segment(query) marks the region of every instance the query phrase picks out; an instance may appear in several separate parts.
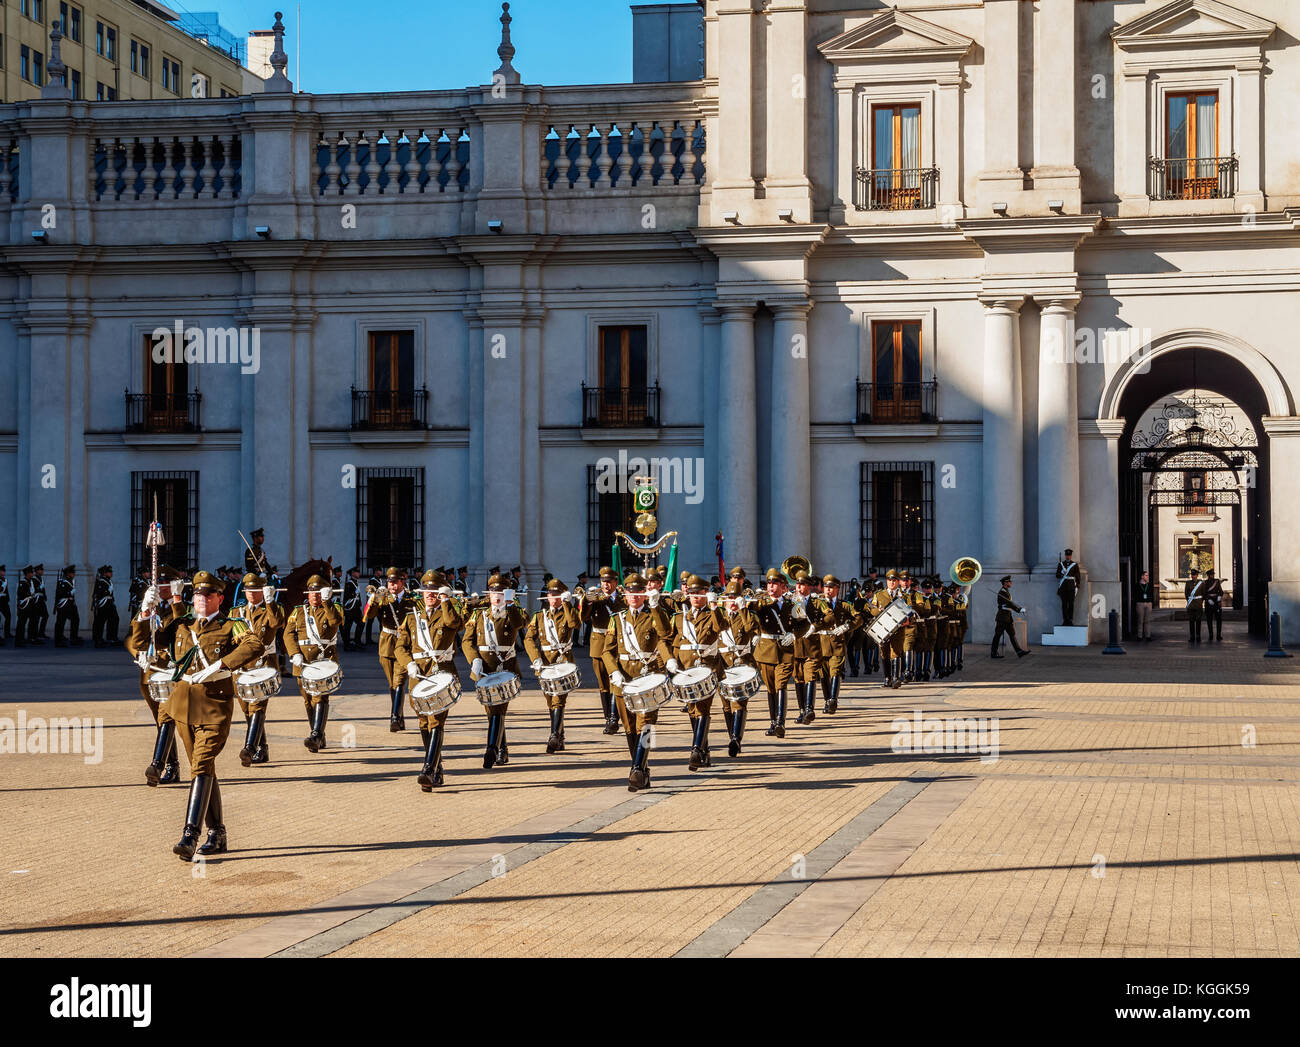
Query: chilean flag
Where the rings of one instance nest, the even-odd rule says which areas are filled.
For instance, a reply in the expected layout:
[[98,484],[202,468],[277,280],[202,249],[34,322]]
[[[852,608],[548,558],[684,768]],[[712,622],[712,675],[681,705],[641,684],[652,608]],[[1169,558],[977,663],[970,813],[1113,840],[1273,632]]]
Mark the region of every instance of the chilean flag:
[[724,559],[724,538],[721,532],[717,532],[716,539],[715,552],[718,560],[719,582],[724,585],[726,584],[726,573]]

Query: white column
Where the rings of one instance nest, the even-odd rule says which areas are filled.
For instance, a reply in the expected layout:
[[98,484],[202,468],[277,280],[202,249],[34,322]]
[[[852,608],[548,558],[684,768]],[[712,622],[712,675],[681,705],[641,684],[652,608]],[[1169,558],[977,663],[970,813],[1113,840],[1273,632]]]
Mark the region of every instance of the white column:
[[722,318],[718,374],[726,376],[719,389],[717,428],[717,455],[718,524],[725,537],[727,566],[738,565],[757,572],[757,473],[755,429],[756,375],[754,336],[754,304],[750,302],[718,303]]
[[1147,98],[1147,73],[1144,68],[1126,69],[1116,79],[1116,88],[1119,93],[1116,174],[1117,189],[1120,200],[1120,216],[1147,215],[1150,203],[1147,193],[1148,165]]
[[1079,549],[1079,453],[1074,346],[1074,312],[1079,295],[1048,298],[1042,301],[1039,355],[1037,495],[1038,499],[1038,563],[1035,570],[1054,569],[1063,548]]
[[982,298],[985,309],[985,332],[983,380],[981,493],[983,530],[981,552],[984,573],[994,579],[1004,572],[1024,572],[1023,509],[1023,446],[1019,313],[1023,297],[998,296]]
[[[1122,612],[1119,568],[1118,519],[1119,444],[1126,423],[1121,419],[1084,419],[1078,425],[1082,494],[1079,546],[1072,546],[1086,574],[1087,587],[1076,601],[1076,622],[1081,622],[1087,613],[1091,641],[1098,642],[1108,639],[1106,614],[1112,609]],[[1105,597],[1101,617],[1091,617],[1091,601],[1098,593]]]
[[[1039,12],[1035,22],[1038,31],[1037,54],[1034,64],[1037,74],[1036,88],[1040,97],[1050,98],[1053,111],[1065,114],[1075,112],[1076,49],[1075,0],[1038,0]],[[1047,119],[1038,122],[1034,156],[1034,166],[1030,173],[1036,190],[1060,194],[1067,213],[1078,213],[1080,208],[1079,177],[1075,156],[1075,123],[1073,119]]]
[[960,101],[961,73],[950,75],[944,74],[939,78],[935,114],[934,165],[938,170],[937,200],[941,220],[964,218],[963,201],[960,114]]
[[[1268,609],[1281,615],[1283,643],[1294,646],[1300,643],[1300,515],[1294,504],[1294,484],[1287,481],[1300,473],[1300,416],[1264,416],[1262,426],[1269,439],[1269,477],[1278,479],[1271,487],[1270,512],[1271,565],[1267,583]],[[1243,525],[1246,516],[1243,503]]]
[[810,307],[808,303],[774,304],[770,482],[772,518],[770,560],[795,554],[811,556],[811,482],[810,401],[807,316]]
[[985,0],[984,7],[984,131],[984,160],[980,179],[980,204],[986,207],[992,199],[1006,200],[1006,195],[1023,190],[1023,172],[1019,165],[1020,105],[1019,0]]
[[[1237,62],[1237,86],[1235,98],[1238,113],[1237,122],[1240,137],[1236,144],[1239,161],[1236,191],[1236,206],[1239,211],[1248,206],[1258,211],[1264,210],[1264,195],[1262,191],[1260,117],[1262,102],[1262,60]],[[1230,139],[1221,128],[1220,142]]]

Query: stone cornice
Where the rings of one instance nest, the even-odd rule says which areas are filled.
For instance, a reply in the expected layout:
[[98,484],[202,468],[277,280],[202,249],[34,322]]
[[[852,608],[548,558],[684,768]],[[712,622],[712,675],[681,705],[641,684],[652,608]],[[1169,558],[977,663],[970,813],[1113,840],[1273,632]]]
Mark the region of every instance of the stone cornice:
[[1103,227],[1105,220],[1099,215],[977,219],[959,220],[956,225],[972,241],[988,254],[1022,252],[1073,251],[1090,236]]
[[819,245],[824,242],[831,229],[829,225],[801,226],[797,225],[753,226],[696,227],[690,230],[694,240],[718,257],[807,259]]

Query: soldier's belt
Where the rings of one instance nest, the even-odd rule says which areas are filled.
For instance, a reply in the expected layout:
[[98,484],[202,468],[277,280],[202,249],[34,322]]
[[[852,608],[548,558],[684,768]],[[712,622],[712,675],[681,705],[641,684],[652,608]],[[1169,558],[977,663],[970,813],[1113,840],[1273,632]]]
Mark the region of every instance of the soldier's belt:
[[397,635],[399,630],[381,625],[381,635]]
[[486,645],[479,645],[477,649],[481,653],[486,653],[495,654],[504,661],[516,656],[516,651],[514,647],[510,647]]
[[680,649],[699,652],[700,657],[713,657],[718,653],[719,645],[715,643],[710,645],[698,644],[681,644]]
[[[228,670],[223,670],[205,678],[201,683],[215,682],[232,678],[232,673]],[[195,682],[194,677],[198,675],[202,670],[195,673],[183,674],[180,679],[187,684],[192,684]]]
[[541,644],[541,651],[558,651],[562,653],[569,653],[573,646],[572,641],[565,643],[563,642],[555,645]]

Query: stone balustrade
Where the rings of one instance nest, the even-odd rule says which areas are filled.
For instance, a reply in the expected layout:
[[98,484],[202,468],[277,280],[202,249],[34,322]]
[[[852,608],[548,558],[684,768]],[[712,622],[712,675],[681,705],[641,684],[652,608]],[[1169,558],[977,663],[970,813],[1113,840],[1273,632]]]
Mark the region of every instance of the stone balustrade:
[[94,137],[90,146],[90,199],[100,203],[140,203],[152,205],[160,201],[233,200],[240,195],[241,171],[241,135],[228,131],[213,133]]
[[470,182],[469,164],[471,144],[468,128],[459,125],[382,127],[371,124],[355,130],[331,125],[317,144],[313,183],[321,197],[375,197],[413,199],[430,195],[464,192]]

